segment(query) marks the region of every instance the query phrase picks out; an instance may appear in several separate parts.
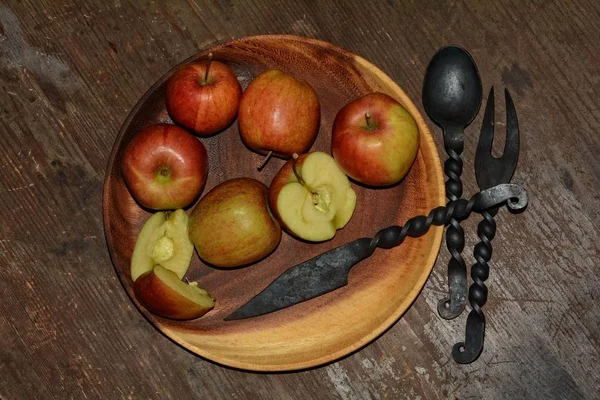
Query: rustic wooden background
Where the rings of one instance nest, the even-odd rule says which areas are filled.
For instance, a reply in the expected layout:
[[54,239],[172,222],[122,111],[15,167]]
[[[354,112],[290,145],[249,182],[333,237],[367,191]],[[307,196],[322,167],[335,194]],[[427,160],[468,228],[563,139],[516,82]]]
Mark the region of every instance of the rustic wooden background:
[[[421,398],[550,399],[598,398],[600,390],[600,279],[599,275],[600,157],[600,3],[596,1],[424,1],[196,0],[182,1],[0,0],[0,221],[0,297],[0,399],[70,398],[77,399],[203,399],[417,399]],[[449,354],[453,344],[463,338],[466,313],[452,322],[439,319],[434,307],[444,291],[447,253],[443,251],[423,292],[405,316],[373,344],[335,363],[308,371],[280,374],[257,374],[220,367],[187,352],[154,329],[133,306],[121,286],[112,267],[104,237],[101,212],[103,180],[108,157],[119,127],[140,96],[168,69],[201,49],[233,38],[266,33],[290,33],[322,39],[355,52],[379,66],[404,88],[422,110],[420,95],[425,66],[438,47],[451,43],[466,46],[478,63],[486,94],[491,85],[510,88],[519,113],[523,152],[513,182],[524,184],[530,195],[529,209],[520,215],[500,212],[491,274],[486,347],[480,359],[471,365],[457,365]],[[472,168],[480,115],[466,133],[464,184],[466,195],[477,191]],[[476,217],[465,223],[469,250],[475,242]],[[431,125],[442,155],[443,147],[439,130]],[[502,112],[497,127],[503,129]]]

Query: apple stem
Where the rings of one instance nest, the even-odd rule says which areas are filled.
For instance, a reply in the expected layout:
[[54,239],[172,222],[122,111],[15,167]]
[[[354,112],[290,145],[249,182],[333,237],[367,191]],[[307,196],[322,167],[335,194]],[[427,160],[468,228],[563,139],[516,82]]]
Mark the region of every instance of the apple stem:
[[273,153],[273,151],[269,151],[263,161],[257,168],[260,171],[267,163],[271,157]]
[[367,112],[366,114],[365,112],[365,117],[367,128],[369,130],[373,128],[372,124],[371,123],[371,114]]
[[296,153],[293,153],[292,158],[292,168],[293,172],[296,177],[298,181],[301,185],[306,186],[306,182],[303,179],[299,173],[297,169],[297,161],[299,157],[300,156]]
[[208,56],[207,66],[206,69],[204,79],[204,83],[207,84],[208,82],[209,72],[213,56],[213,53],[209,53]]

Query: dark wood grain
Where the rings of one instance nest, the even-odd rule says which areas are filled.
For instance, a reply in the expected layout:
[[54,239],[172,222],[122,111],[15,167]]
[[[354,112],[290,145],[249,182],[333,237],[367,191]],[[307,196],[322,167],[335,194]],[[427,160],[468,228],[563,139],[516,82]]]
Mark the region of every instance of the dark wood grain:
[[[214,398],[254,399],[338,398],[345,399],[410,398],[558,398],[596,398],[600,388],[600,307],[596,304],[600,294],[598,227],[600,212],[600,110],[600,62],[598,48],[600,6],[594,0],[466,2],[408,1],[341,2],[279,1],[200,0],[161,2],[124,0],[61,2],[47,0],[23,1],[0,2],[0,161],[0,258],[5,276],[0,281],[0,341],[0,397],[10,399],[53,398]],[[521,160],[513,181],[526,185],[530,195],[529,209],[518,216],[500,212],[489,283],[486,346],[479,361],[462,367],[453,362],[450,347],[463,337],[466,314],[451,322],[439,319],[434,309],[445,288],[445,271],[448,255],[442,251],[425,289],[405,316],[374,343],[340,361],[317,369],[289,374],[254,374],[218,367],[191,354],[157,332],[132,305],[112,268],[102,230],[102,183],[114,139],[129,111],[147,88],[175,64],[207,47],[234,38],[265,33],[289,33],[319,38],[356,53],[378,65],[418,103],[426,64],[437,48],[451,42],[468,48],[478,64],[486,93],[491,85],[510,88],[518,111],[522,138]],[[477,190],[472,170],[480,115],[466,132],[464,185],[467,195]],[[468,250],[475,242],[476,218],[465,222]],[[497,129],[502,130],[502,111],[499,107]],[[444,152],[439,134],[438,149]]]

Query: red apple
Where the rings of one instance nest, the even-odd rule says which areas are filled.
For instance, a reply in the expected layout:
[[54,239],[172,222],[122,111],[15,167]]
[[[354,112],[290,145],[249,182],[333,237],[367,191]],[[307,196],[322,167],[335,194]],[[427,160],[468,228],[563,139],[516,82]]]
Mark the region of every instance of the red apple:
[[320,104],[316,92],[306,81],[300,80],[279,70],[272,69],[262,73],[252,80],[241,97],[238,121],[241,137],[245,144],[251,149],[261,154],[271,154],[284,158],[289,158],[294,153],[302,154],[308,150],[317,136],[320,122]]
[[372,186],[385,186],[392,185],[400,181],[408,172],[416,157],[419,145],[419,130],[413,117],[398,101],[383,93],[373,92],[349,103],[338,112],[334,121],[332,132],[332,153],[342,170],[354,180]]
[[183,66],[172,75],[167,84],[166,103],[167,110],[174,121],[201,136],[208,136],[227,128],[233,121],[237,115],[240,98],[242,94],[241,87],[235,75],[225,64],[210,59],[206,61],[190,63]]
[[206,181],[208,169],[208,158],[206,149],[197,138],[182,128],[173,125],[163,124],[157,124],[146,127],[136,134],[125,150],[122,162],[122,170],[125,181],[133,197],[143,206],[155,210],[169,210],[183,208],[191,204],[200,194]]

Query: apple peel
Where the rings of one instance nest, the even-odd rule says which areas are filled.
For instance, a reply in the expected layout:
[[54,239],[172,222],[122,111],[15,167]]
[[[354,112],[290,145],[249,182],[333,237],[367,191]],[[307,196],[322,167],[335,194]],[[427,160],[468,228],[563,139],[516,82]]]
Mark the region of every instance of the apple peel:
[[195,282],[189,284],[181,281],[175,273],[165,268],[160,265],[156,265],[152,270],[141,275],[134,285],[134,293],[139,302],[146,308],[153,313],[166,318],[181,320],[187,320],[197,318],[205,314],[214,307],[214,299],[209,295],[207,291],[197,286]]

